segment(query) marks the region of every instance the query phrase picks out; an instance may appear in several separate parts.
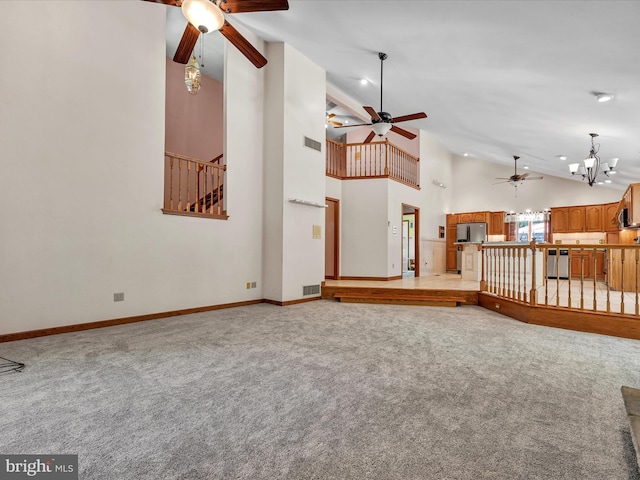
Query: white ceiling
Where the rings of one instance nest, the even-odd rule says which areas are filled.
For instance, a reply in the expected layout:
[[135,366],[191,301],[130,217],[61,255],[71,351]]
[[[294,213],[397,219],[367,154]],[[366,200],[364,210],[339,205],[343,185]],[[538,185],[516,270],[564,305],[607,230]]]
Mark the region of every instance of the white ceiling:
[[[395,116],[425,111],[429,118],[403,124],[429,131],[452,152],[512,166],[512,155],[520,155],[519,168],[529,165],[532,171],[569,178],[567,163],[582,161],[590,149],[589,132],[599,133],[600,159],[620,158],[611,187],[623,189],[629,183],[640,180],[640,54],[639,1],[447,0],[437,1],[289,0],[289,11],[249,13],[228,16],[232,23],[245,25],[267,41],[285,41],[327,71],[327,81],[363,104],[379,109],[380,75],[379,50],[388,54],[384,75],[384,109]],[[597,103],[592,92],[613,92],[617,97],[609,103]],[[358,81],[364,77],[372,83],[363,87]],[[184,24],[174,34],[179,41]],[[568,155],[567,161],[558,160],[558,155]]]

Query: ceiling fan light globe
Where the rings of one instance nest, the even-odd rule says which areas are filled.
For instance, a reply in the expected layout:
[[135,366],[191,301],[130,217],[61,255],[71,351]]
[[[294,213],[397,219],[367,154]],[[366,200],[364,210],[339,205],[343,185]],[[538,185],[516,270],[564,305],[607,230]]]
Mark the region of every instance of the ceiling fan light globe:
[[384,122],[380,122],[372,125],[372,129],[375,134],[379,136],[383,136],[387,134],[391,128],[392,124]]
[[219,30],[224,24],[224,15],[217,5],[208,0],[183,0],[181,9],[184,15],[190,23],[203,33]]

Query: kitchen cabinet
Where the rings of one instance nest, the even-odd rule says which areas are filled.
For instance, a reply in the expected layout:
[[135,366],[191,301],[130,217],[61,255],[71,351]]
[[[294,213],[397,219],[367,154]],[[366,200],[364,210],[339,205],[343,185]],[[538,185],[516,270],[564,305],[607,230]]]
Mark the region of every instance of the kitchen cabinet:
[[473,212],[472,215],[472,222],[476,222],[487,223],[489,222],[489,212]]
[[584,231],[589,232],[601,232],[605,231],[603,224],[604,210],[603,205],[589,205],[584,207]]
[[568,218],[567,225],[568,223],[567,232],[584,232],[585,210],[585,206],[573,206],[568,208]]
[[562,207],[560,208],[551,208],[551,229],[552,233],[566,233],[568,230],[568,207]]
[[455,249],[447,249],[446,254],[446,267],[447,271],[457,271],[457,249],[453,248]]
[[628,209],[628,217],[630,225],[635,226],[640,225],[640,183],[635,183],[630,185],[625,192],[622,201],[624,207]]
[[471,223],[473,218],[473,213],[461,213],[459,214],[458,215],[458,222],[456,223]]
[[619,230],[618,223],[618,218],[617,214],[619,205],[619,202],[612,203],[606,204],[603,207],[603,227],[605,232],[616,232]]
[[505,235],[504,222],[504,218],[505,212],[501,211],[499,212],[490,212],[489,231],[489,235]]
[[[636,278],[637,272],[637,266],[635,260],[636,250],[632,249],[627,249],[613,248],[608,252],[610,256],[607,271],[608,284],[611,290],[620,291],[624,289],[625,292],[633,292],[640,291],[640,278]],[[639,253],[639,261],[640,259],[640,251]]]
[[453,244],[456,242],[456,238],[457,230],[455,225],[451,226],[446,226],[446,271],[457,271],[457,247]]
[[570,253],[570,275],[572,279],[577,279],[581,278],[588,279],[594,279],[594,274],[597,280],[604,280],[604,267],[605,251],[600,249],[595,251],[592,249],[584,250],[572,249]]

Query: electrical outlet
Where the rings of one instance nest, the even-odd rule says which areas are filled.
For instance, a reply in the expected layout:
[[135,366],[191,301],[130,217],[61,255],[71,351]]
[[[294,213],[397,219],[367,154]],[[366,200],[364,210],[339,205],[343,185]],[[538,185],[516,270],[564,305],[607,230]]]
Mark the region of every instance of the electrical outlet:
[[257,286],[257,282],[251,282],[251,288],[256,288]]
[[246,289],[250,289],[251,287],[251,282],[246,282]]
[[124,301],[124,293],[114,293],[114,302]]

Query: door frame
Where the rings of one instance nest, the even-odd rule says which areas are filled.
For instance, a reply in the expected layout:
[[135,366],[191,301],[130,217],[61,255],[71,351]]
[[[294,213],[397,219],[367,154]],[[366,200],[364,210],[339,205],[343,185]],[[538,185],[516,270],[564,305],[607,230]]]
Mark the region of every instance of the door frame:
[[[325,270],[325,279],[331,279],[340,280],[340,274],[339,270],[340,260],[339,262],[340,254],[340,199],[329,197],[324,197],[327,204],[327,208],[333,208],[329,205],[334,203],[334,235],[333,239],[334,255],[333,269],[334,273],[334,277],[328,277]],[[325,243],[330,240],[325,236]],[[325,224],[325,235],[327,231]]]
[[[414,244],[415,262],[414,277],[420,277],[420,233],[419,227],[420,223],[419,219],[420,219],[419,208],[409,204],[402,203],[401,210],[401,222],[405,213],[405,208],[412,209],[414,217]],[[403,256],[402,255],[402,250],[405,242],[401,239],[400,264],[402,265]],[[404,270],[401,268],[401,272]]]

